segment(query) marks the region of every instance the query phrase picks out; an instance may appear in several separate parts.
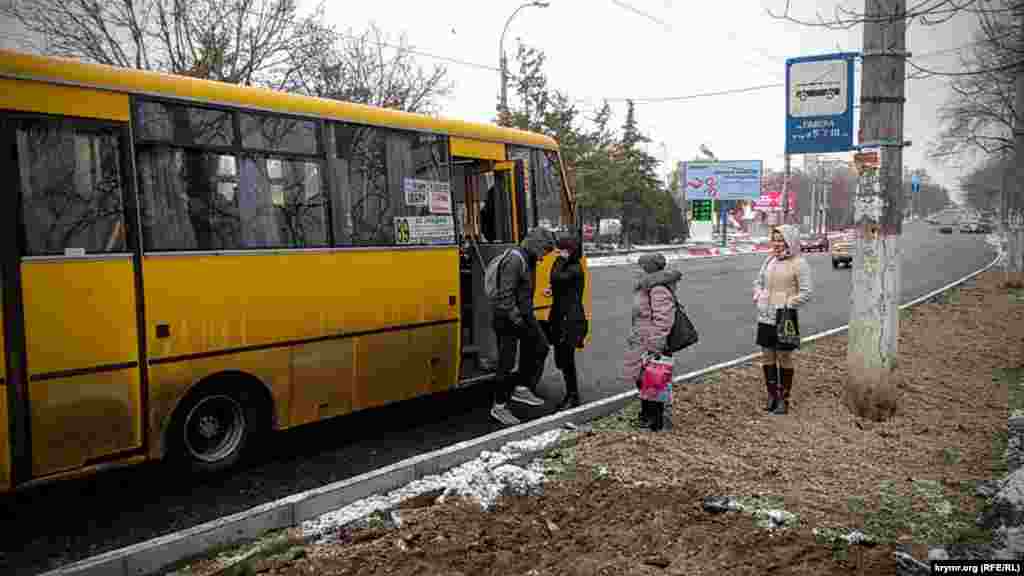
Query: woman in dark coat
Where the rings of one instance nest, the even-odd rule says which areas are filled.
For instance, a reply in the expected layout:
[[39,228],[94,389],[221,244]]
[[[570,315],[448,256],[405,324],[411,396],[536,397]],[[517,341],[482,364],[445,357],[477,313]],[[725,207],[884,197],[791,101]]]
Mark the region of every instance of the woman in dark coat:
[[562,371],[567,394],[557,409],[562,410],[581,405],[578,384],[578,375],[575,362],[575,349],[582,346],[587,333],[588,325],[582,301],[585,281],[580,259],[581,251],[577,240],[572,234],[564,233],[557,240],[558,255],[551,269],[550,280],[553,304],[549,317],[549,339],[555,349],[555,363],[557,368]]

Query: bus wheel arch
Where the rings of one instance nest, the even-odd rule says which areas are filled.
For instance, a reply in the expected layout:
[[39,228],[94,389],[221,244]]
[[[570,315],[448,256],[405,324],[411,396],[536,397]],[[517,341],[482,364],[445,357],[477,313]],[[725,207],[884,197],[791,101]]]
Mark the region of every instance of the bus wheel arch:
[[249,448],[274,427],[273,399],[268,387],[259,379],[248,373],[233,371],[209,375],[193,385],[178,401],[162,431],[161,440],[161,452],[164,457],[196,472],[217,472],[228,469],[235,465]]

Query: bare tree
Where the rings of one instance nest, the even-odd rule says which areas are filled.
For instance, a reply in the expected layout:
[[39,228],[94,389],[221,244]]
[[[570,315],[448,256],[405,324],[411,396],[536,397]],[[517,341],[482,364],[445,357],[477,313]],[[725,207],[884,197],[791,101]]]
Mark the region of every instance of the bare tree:
[[278,87],[291,75],[294,54],[303,50],[315,37],[310,32],[320,27],[322,6],[309,15],[299,18],[295,0],[77,0],[20,0],[0,8],[0,12],[20,23],[33,38],[24,41],[24,48],[52,55],[68,57],[116,66],[160,71],[206,78],[238,84]]
[[981,20],[982,25],[971,48],[969,56],[961,58],[962,71],[949,76],[950,97],[939,111],[939,119],[943,127],[929,154],[936,159],[980,153],[986,157],[1005,158],[1014,151],[1013,127],[1016,111],[1015,100],[1016,92],[1014,67],[1020,64],[1021,57],[1016,48],[1018,30],[1008,12],[993,14],[982,14]]
[[447,81],[447,69],[441,65],[425,68],[419,65],[404,35],[395,43],[391,43],[375,25],[359,36],[348,33],[340,34],[325,28],[314,31],[311,41],[294,54],[296,64],[285,85],[286,89],[316,96],[414,112],[435,113],[440,106],[439,100],[451,94],[452,85]]

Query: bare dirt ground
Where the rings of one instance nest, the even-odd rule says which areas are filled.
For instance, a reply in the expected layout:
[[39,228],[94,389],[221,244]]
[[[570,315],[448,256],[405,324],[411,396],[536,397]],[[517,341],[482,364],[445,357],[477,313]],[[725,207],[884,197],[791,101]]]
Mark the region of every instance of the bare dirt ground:
[[[975,494],[974,484],[1003,474],[1008,408],[1007,373],[1019,374],[1024,365],[1024,297],[1000,287],[1001,273],[987,273],[954,292],[900,314],[900,410],[890,421],[874,422],[854,417],[842,402],[847,375],[845,334],[807,344],[797,355],[797,377],[789,416],[774,416],[763,412],[764,391],[759,365],[751,364],[721,371],[676,391],[670,430],[654,434],[629,427],[636,405],[571,435],[544,455],[549,479],[538,494],[505,497],[489,512],[469,501],[424,499],[398,509],[399,524],[386,514],[344,529],[328,541],[315,544],[285,540],[274,555],[249,561],[242,572],[282,576],[317,575],[521,574],[525,575],[895,574],[894,546],[904,544],[919,560],[927,556],[927,544],[951,544],[981,538],[973,521],[986,502]],[[709,513],[702,508],[703,498],[729,496],[794,513],[798,520],[773,531],[757,526],[752,515],[739,512]],[[848,547],[828,544],[815,529],[835,529],[844,534],[854,527],[872,535],[877,545]]]

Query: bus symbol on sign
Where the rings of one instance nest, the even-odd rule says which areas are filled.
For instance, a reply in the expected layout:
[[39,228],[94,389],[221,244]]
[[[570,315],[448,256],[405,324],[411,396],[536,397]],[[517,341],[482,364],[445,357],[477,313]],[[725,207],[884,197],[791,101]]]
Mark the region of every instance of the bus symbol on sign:
[[799,100],[805,101],[809,98],[824,97],[829,100],[840,95],[841,93],[841,89],[837,87],[833,88],[806,89],[797,91],[796,95]]

